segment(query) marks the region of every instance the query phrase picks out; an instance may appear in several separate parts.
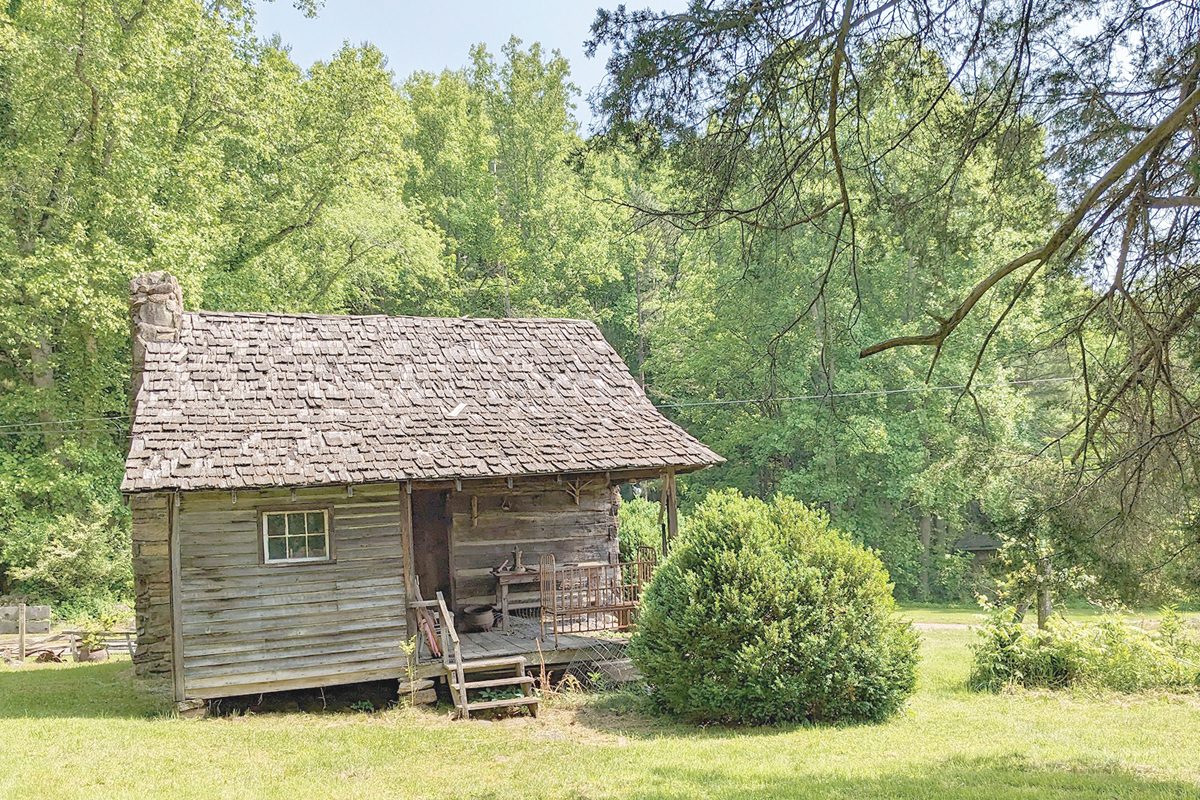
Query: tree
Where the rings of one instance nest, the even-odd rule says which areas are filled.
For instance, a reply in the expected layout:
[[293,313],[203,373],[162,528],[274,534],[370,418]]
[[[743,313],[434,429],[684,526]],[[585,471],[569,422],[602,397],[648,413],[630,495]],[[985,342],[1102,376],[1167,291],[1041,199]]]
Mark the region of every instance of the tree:
[[472,49],[470,68],[437,76],[419,73],[411,77],[404,88],[417,123],[408,144],[421,159],[411,172],[410,197],[430,209],[436,222],[445,229],[467,311],[490,316],[587,316],[605,324],[605,304],[598,299],[623,276],[610,247],[614,234],[612,214],[587,196],[584,178],[573,162],[582,145],[571,109],[576,89],[569,81],[569,66],[559,53],[547,53],[536,43],[524,49],[515,37],[503,46],[501,63],[481,45]]
[[[856,288],[867,267],[861,222],[867,206],[896,200],[890,168],[922,136],[945,136],[946,180],[909,199],[913,206],[960,211],[960,175],[984,143],[998,143],[998,163],[1044,150],[1043,164],[1059,185],[1059,208],[1053,224],[1019,251],[995,256],[977,279],[951,296],[931,296],[919,314],[862,343],[863,358],[906,347],[932,347],[929,371],[975,320],[995,332],[1023,313],[1025,300],[1044,282],[1056,283],[1075,298],[1047,333],[1083,377],[1074,424],[1058,434],[1076,478],[1072,492],[1119,480],[1122,499],[1119,526],[1140,516],[1137,505],[1145,487],[1168,480],[1194,495],[1197,401],[1193,318],[1200,306],[1196,227],[1200,222],[1199,120],[1200,16],[1192,3],[1069,2],[1049,4],[955,0],[918,4],[874,0],[727,0],[721,3],[693,2],[684,13],[600,11],[590,46],[612,45],[608,79],[598,103],[610,140],[631,140],[646,152],[668,151],[676,161],[695,165],[674,206],[659,213],[687,228],[710,228],[731,224],[748,231],[811,228],[825,238],[826,267],[809,291],[814,303],[833,286]],[[869,97],[888,81],[915,86],[911,109],[900,126],[871,115]],[[948,67],[938,82],[910,82],[934,52]],[[994,334],[978,343],[979,364],[986,364]],[[1075,276],[1086,276],[1091,288],[1078,292]],[[873,310],[866,304],[851,311],[868,319]]]
[[[986,523],[978,513],[984,484],[1004,477],[1010,452],[1040,447],[1038,420],[1053,426],[1054,412],[1041,404],[1032,389],[1063,391],[1057,384],[1011,385],[1010,380],[1060,378],[1064,373],[1058,365],[1031,367],[1015,358],[1041,328],[1054,298],[1045,298],[995,343],[1008,365],[985,364],[977,384],[965,398],[948,391],[888,393],[892,389],[919,385],[922,366],[897,354],[860,362],[854,341],[909,322],[924,306],[974,283],[999,248],[1018,250],[1043,230],[1053,210],[1053,193],[1032,153],[998,171],[999,140],[983,144],[958,174],[960,206],[953,215],[915,203],[951,171],[942,154],[954,145],[942,136],[922,135],[887,163],[891,201],[863,203],[858,213],[858,242],[864,265],[855,288],[831,284],[812,297],[827,268],[827,237],[811,228],[739,231],[729,226],[688,234],[681,278],[664,303],[667,317],[654,336],[652,393],[681,402],[672,412],[730,459],[726,465],[692,481],[731,484],[764,497],[780,491],[827,509],[837,525],[880,552],[901,597],[959,599],[966,565],[951,550],[956,538]],[[935,374],[938,385],[963,385],[975,368],[975,350],[988,331],[972,321],[946,349]],[[869,112],[876,126],[901,125],[910,115],[917,76],[898,91],[879,81]],[[942,73],[940,61],[928,60],[926,82],[935,84]],[[853,172],[849,184],[856,197],[868,194]],[[851,325],[856,304],[871,310]]]
[[[96,565],[128,562],[127,516],[118,488],[126,445],[128,397],[127,282],[136,273],[166,269],[182,277],[189,306],[222,309],[418,311],[429,307],[446,283],[440,235],[402,198],[400,173],[411,158],[401,147],[407,119],[381,55],[375,48],[344,48],[329,62],[302,73],[278,45],[252,36],[252,4],[176,0],[154,3],[8,2],[0,12],[0,176],[4,190],[0,230],[0,513],[0,591],[48,592],[56,602],[77,602],[52,586],[69,586],[73,575],[110,574]],[[99,550],[95,564],[59,557],[82,537]],[[120,592],[118,577],[94,588]]]

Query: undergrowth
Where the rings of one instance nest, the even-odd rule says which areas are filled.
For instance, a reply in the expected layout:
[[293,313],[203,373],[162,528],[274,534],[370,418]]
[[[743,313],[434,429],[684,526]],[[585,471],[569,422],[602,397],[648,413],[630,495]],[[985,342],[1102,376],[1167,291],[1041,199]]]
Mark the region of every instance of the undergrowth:
[[972,647],[974,658],[969,683],[973,689],[995,691],[1011,686],[1055,689],[1077,687],[1100,688],[1129,693],[1151,690],[1188,691],[1200,686],[1200,637],[1186,628],[1184,621],[1173,609],[1165,610],[1159,627],[1151,633],[1115,616],[1104,616],[1094,621],[1074,622],[1054,618],[1046,631],[1032,631],[1018,621],[1015,609],[1007,608],[993,613],[979,629],[980,640]]

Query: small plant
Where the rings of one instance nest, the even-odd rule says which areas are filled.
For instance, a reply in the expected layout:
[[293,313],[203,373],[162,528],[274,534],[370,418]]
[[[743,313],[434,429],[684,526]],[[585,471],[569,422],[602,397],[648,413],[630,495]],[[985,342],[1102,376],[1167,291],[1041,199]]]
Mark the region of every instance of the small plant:
[[488,702],[507,699],[513,699],[523,696],[521,690],[515,687],[490,687],[477,690],[477,696],[480,701]]
[[104,649],[107,644],[107,634],[119,625],[119,619],[114,613],[110,612],[88,620],[84,625],[79,635],[79,644],[81,651],[88,653]]
[[357,712],[370,713],[376,710],[374,705],[371,701],[365,700],[359,700],[350,704],[349,708],[352,710]]
[[418,642],[418,636],[415,635],[405,642],[401,642],[399,646],[406,658],[406,674],[409,686],[409,696],[407,702],[408,708],[414,708],[416,705],[416,689],[417,685],[416,676],[416,653]]

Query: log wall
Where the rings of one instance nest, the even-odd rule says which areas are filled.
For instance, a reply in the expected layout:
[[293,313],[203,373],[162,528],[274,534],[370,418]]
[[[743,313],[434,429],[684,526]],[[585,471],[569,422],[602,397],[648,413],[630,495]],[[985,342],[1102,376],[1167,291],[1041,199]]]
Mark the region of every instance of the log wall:
[[[399,487],[393,486],[357,486],[350,498],[345,488],[300,489],[293,502],[289,491],[238,492],[236,504],[229,491],[184,493],[179,504],[178,521],[184,693],[190,698],[208,698],[400,677],[405,671],[405,659],[399,644],[407,638]],[[329,507],[333,561],[263,564],[261,553],[261,511],[294,508]]]
[[[512,490],[504,488],[472,489],[464,484],[463,491],[451,493],[449,503],[452,516],[452,555],[456,605],[460,608],[470,605],[494,603],[495,581],[490,570],[511,559],[514,548],[521,548],[523,564],[536,567],[540,554],[553,553],[559,564],[597,561],[615,564],[618,553],[616,511],[620,493],[604,481],[596,480],[580,489],[578,505],[566,484],[542,481],[516,481]],[[536,585],[514,587],[510,597],[514,603],[536,603],[538,592]],[[476,499],[473,516],[472,496]]]

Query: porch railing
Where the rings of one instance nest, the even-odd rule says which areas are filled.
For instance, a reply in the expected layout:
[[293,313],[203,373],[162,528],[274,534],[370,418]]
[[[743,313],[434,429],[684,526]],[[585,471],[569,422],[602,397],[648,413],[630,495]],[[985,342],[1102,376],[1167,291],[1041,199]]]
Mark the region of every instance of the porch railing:
[[559,634],[630,630],[635,624],[643,590],[657,564],[656,551],[651,547],[640,547],[637,561],[606,564],[557,566],[553,554],[544,554],[539,561],[541,620],[543,637],[549,631],[553,633],[557,650]]

